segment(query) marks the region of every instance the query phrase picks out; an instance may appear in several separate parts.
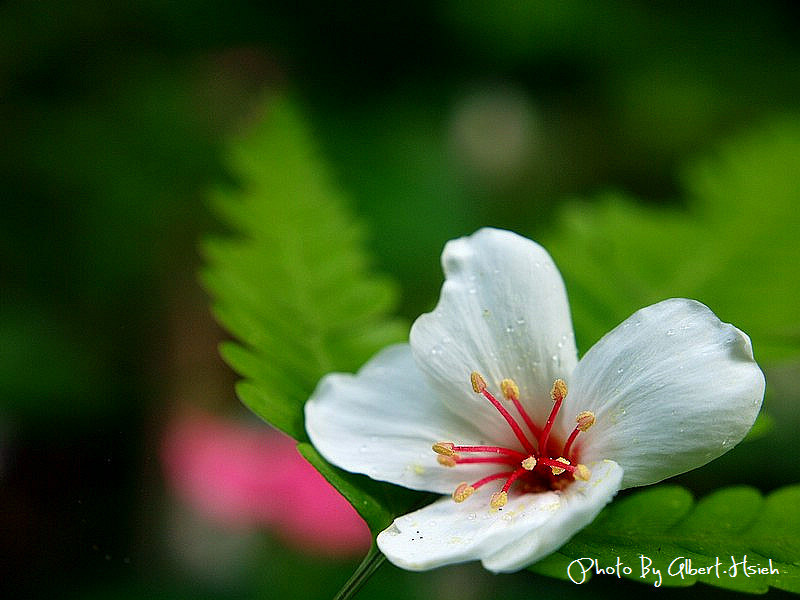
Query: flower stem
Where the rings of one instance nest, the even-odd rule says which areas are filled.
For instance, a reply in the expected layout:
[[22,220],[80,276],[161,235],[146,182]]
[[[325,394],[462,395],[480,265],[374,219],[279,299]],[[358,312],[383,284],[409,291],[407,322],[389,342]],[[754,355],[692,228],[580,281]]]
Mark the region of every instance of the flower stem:
[[334,600],[347,600],[355,596],[355,595],[371,576],[385,561],[385,557],[378,548],[374,540],[367,554],[351,576],[334,598]]

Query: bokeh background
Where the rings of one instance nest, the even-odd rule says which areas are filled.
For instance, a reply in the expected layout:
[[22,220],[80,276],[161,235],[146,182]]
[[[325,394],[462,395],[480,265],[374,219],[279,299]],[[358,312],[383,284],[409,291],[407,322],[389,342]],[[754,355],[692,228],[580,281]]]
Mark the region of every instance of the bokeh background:
[[[441,279],[438,257],[444,242],[489,223],[546,239],[558,238],[561,209],[577,197],[591,205],[607,190],[622,191],[636,207],[682,209],[687,201],[680,181],[686,167],[730,140],[800,114],[800,11],[793,2],[614,2],[609,0],[499,3],[483,0],[389,3],[248,2],[244,1],[8,1],[0,4],[0,174],[2,178],[0,334],[0,587],[4,597],[112,598],[326,598],[336,592],[358,562],[364,539],[357,523],[322,540],[267,501],[251,503],[219,490],[244,488],[249,499],[291,494],[315,476],[294,463],[274,435],[237,402],[234,375],[218,357],[217,345],[226,335],[214,322],[198,279],[200,238],[220,228],[207,206],[208,189],[231,178],[223,158],[227,146],[264,117],[269,94],[289,94],[309,122],[315,142],[358,218],[367,226],[376,268],[394,278],[402,289],[400,315],[411,320],[435,301]],[[385,565],[364,588],[362,597],[407,598],[652,593],[651,589],[603,577],[582,588],[527,573],[495,577],[472,565],[413,575]],[[799,369],[790,352],[780,352],[768,366],[775,426],[748,457],[749,470],[722,462],[723,481],[750,483],[766,491],[797,479],[794,410]],[[720,483],[706,470],[682,481],[701,494]],[[259,460],[266,455],[290,470],[289,475],[266,463],[259,479]],[[797,288],[797,272],[784,272],[786,295]],[[790,347],[800,336],[796,320],[784,333]],[[757,244],[770,244],[770,234],[753,223]],[[770,312],[769,297],[751,310]],[[661,598],[686,592],[658,590]],[[674,240],[664,233],[665,255]],[[704,588],[709,597],[728,593]]]

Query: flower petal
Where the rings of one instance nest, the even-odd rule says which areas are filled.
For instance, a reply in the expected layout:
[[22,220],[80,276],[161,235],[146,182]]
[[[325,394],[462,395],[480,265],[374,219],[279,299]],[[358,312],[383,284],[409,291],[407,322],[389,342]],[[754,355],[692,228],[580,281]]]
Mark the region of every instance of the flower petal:
[[440,441],[454,441],[467,444],[481,443],[485,440],[472,424],[451,413],[445,405],[439,402],[414,362],[408,345],[396,345],[383,350],[368,362],[357,375],[332,374],[323,378],[305,407],[306,429],[313,444],[328,461],[346,470],[411,488],[449,494],[465,478],[485,474],[486,465],[463,465],[456,469],[439,465],[431,445]]
[[436,310],[418,318],[411,330],[410,341],[415,358],[445,402],[449,402],[454,410],[474,421],[484,423],[483,430],[497,442],[509,440],[510,431],[500,416],[484,399],[471,394],[469,376],[472,371],[478,371],[485,377],[492,391],[499,394],[499,383],[506,378],[514,378],[533,418],[543,422],[551,406],[549,394],[554,379],[569,375],[578,361],[565,287],[551,258],[541,246],[512,232],[483,228],[471,236],[448,242],[443,252],[442,261],[446,278]]
[[553,492],[510,495],[508,504],[499,510],[489,508],[489,500],[493,489],[481,488],[465,501],[457,504],[447,497],[427,507],[396,519],[391,526],[377,537],[378,546],[391,562],[404,569],[423,570],[460,562],[482,559],[485,567],[496,572],[518,570],[550,553],[559,547],[594,518],[618,490],[622,474],[620,467],[609,460],[591,466],[593,474],[589,482],[576,481],[561,493]]
[[569,414],[591,409],[596,415],[596,424],[579,439],[583,447],[581,458],[584,462],[606,457],[617,462],[624,468],[623,488],[649,484],[700,466],[721,455],[740,441],[751,427],[761,406],[765,384],[764,377],[754,359],[749,338],[737,328],[722,322],[702,303],[685,299],[670,299],[640,310],[601,339],[581,360],[573,376],[564,410]]

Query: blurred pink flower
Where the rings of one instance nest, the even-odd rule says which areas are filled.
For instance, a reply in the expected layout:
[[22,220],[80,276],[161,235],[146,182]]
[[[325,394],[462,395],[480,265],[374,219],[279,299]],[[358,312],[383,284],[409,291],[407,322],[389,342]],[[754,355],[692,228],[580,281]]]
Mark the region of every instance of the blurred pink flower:
[[168,482],[182,500],[199,512],[224,525],[242,528],[263,527],[274,531],[289,544],[305,551],[329,554],[362,554],[370,545],[370,533],[365,523],[346,500],[309,464],[299,454],[292,439],[276,431],[195,412],[176,417],[165,432],[162,445],[162,461]]

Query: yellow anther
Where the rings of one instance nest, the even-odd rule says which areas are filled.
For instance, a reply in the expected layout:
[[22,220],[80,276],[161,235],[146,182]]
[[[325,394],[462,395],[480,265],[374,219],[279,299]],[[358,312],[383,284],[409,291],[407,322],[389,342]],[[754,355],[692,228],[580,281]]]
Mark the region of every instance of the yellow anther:
[[500,491],[492,494],[490,501],[490,506],[494,509],[498,509],[506,505],[508,500],[508,494],[504,491]]
[[502,380],[500,385],[503,396],[508,400],[514,400],[519,399],[519,389],[517,385],[513,380],[509,379]]
[[448,442],[438,442],[432,446],[433,451],[438,454],[444,456],[453,456],[456,454],[453,449],[455,444]]
[[583,464],[578,464],[573,474],[575,478],[584,481],[588,481],[591,476],[591,471]]
[[567,394],[567,387],[565,382],[561,379],[555,379],[551,392],[551,397],[553,401],[563,400]]
[[[553,475],[559,475],[565,472],[565,469],[553,466],[549,467],[551,468]],[[555,459],[556,461],[566,465],[570,465],[570,461],[563,457],[558,457],[560,458]]]
[[456,456],[450,456],[439,455],[437,458],[438,463],[443,466],[448,467],[455,467],[457,463]]
[[593,412],[589,411],[582,411],[577,415],[576,419],[577,427],[580,431],[585,432],[595,423],[595,416]]
[[452,495],[454,501],[458,503],[462,502],[472,495],[476,489],[465,482],[458,485]]
[[484,379],[477,371],[473,371],[470,376],[472,386],[474,393],[481,393],[487,389],[486,381]]
[[525,470],[531,471],[536,467],[537,461],[534,456],[530,456],[521,461],[521,465]]

